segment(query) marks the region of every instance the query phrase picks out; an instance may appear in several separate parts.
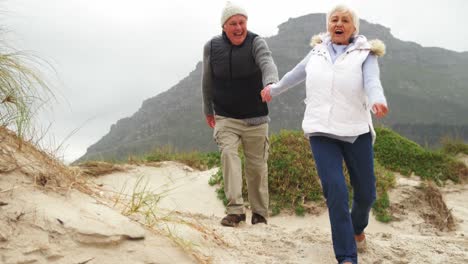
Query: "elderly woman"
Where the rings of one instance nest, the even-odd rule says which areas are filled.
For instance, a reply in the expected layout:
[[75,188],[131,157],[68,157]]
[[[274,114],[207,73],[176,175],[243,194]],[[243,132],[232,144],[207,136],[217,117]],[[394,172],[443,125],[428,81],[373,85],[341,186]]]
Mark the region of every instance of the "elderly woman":
[[[364,230],[368,224],[369,213],[376,196],[376,192],[372,145],[375,139],[375,132],[372,124],[371,111],[379,118],[387,114],[388,108],[379,77],[377,57],[383,55],[385,48],[382,42],[375,40],[370,42],[363,36],[359,34],[359,19],[353,10],[341,5],[332,9],[327,15],[327,33],[312,38],[312,49],[306,57],[277,83],[265,87],[261,92],[262,99],[268,102],[274,97],[305,80],[306,86],[305,110],[302,127],[309,140],[328,207],[335,255],[339,263],[357,263],[357,249],[364,249],[365,245]],[[349,171],[351,184],[354,191],[352,209],[350,214],[348,203],[348,192],[342,166],[343,158]]]

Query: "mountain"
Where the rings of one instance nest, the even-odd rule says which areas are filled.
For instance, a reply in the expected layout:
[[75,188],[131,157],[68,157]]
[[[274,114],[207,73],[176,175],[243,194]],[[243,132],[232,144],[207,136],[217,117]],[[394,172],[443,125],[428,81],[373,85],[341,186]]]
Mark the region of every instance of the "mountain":
[[[453,136],[468,142],[468,104],[468,75],[465,71],[468,67],[468,52],[456,52],[436,47],[423,47],[417,43],[399,40],[392,35],[389,28],[362,20],[360,32],[370,39],[378,38],[386,44],[387,50],[386,55],[379,59],[381,70],[381,78],[391,112],[384,120],[375,120],[376,124],[381,124],[391,127],[411,139],[428,146],[436,145],[441,136]],[[201,61],[188,76],[165,92],[144,101],[140,109],[130,117],[124,118],[112,125],[108,134],[87,149],[87,153],[77,161],[93,159],[125,159],[129,155],[146,153],[156,147],[170,146],[178,150],[215,150],[216,146],[212,139],[212,130],[206,126],[202,112],[201,83]],[[312,36],[325,30],[325,14],[311,14],[289,20],[279,26],[278,34],[266,39],[271,49],[281,77],[292,68],[308,53],[310,40]],[[301,121],[304,109],[304,83],[275,98],[270,104],[270,133],[276,132],[282,129],[301,129]]]

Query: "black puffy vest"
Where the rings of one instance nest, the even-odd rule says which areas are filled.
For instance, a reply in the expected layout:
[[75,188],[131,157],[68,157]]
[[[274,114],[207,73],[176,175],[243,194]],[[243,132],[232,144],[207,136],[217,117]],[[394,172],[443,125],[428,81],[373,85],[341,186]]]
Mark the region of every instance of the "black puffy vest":
[[238,119],[242,119],[269,115],[268,112],[267,104],[262,102],[260,92],[263,88],[262,75],[261,69],[256,65],[253,53],[253,42],[257,35],[249,31],[244,42],[238,46],[232,45],[223,31],[222,36],[215,37],[211,41],[211,50],[210,59],[213,81],[213,99],[215,114]]

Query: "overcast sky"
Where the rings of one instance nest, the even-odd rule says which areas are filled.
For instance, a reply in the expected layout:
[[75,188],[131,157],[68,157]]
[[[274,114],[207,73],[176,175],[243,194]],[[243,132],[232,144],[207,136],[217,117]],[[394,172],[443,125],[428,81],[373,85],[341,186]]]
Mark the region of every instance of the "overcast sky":
[[[211,37],[221,32],[220,16],[225,0],[207,0],[191,1],[173,0],[167,1],[139,0],[4,0],[0,2],[1,23],[10,33],[2,38],[18,49],[31,51],[51,64],[57,71],[56,76],[46,73],[48,79],[52,80],[58,102],[44,115],[42,125],[52,124],[48,137],[58,145],[75,129],[80,129],[64,142],[65,147],[60,154],[69,162],[85,154],[87,148],[109,132],[110,126],[122,118],[130,116],[138,110],[144,100],[167,90],[193,70],[197,62],[201,60],[203,44]],[[468,36],[465,29],[468,0],[447,0],[443,1],[427,0],[356,0],[342,1],[294,0],[282,1],[260,0],[239,0],[234,2],[241,4],[249,14],[249,29],[263,36],[271,36],[277,34],[277,26],[291,18],[313,13],[324,13],[338,3],[343,3],[355,9],[362,19],[389,27],[393,35],[399,39],[417,42],[425,47],[434,46],[457,51],[468,51]]]

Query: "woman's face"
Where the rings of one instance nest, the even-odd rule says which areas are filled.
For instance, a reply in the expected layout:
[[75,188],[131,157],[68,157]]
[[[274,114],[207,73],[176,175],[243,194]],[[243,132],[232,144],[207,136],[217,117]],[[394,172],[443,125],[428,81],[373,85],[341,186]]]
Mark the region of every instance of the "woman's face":
[[329,18],[328,25],[328,31],[331,36],[332,42],[336,44],[345,45],[349,44],[349,41],[352,35],[356,30],[350,13],[338,11],[331,14]]
[[245,16],[241,15],[235,15],[231,17],[230,17],[223,26],[223,30],[224,30],[228,38],[231,42],[232,44],[237,46],[242,44],[244,41],[247,35],[247,19]]

